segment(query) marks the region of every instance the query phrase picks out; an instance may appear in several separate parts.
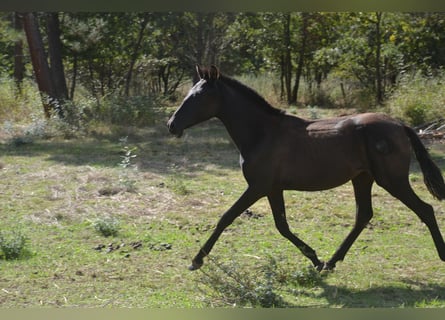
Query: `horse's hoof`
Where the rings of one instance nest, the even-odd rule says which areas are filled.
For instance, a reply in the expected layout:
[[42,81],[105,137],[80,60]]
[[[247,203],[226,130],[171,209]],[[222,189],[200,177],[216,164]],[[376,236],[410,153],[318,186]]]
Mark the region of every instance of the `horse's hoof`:
[[324,262],[320,262],[316,267],[315,265],[316,270],[319,272],[323,271],[325,267],[326,264]]
[[330,265],[329,263],[324,263],[323,269],[321,271],[324,273],[326,273],[334,271],[335,267],[335,263],[334,265]]
[[333,265],[328,264],[330,263],[325,263],[324,266],[323,270],[329,271],[333,271],[335,268],[335,264]]
[[196,261],[192,261],[192,264],[187,268],[191,271],[194,271],[199,269],[203,264],[204,263],[199,263],[201,264],[194,262]]
[[330,264],[326,262],[322,262],[315,267],[317,271],[324,274],[325,273],[327,273],[333,271],[335,267],[335,265],[330,265]]

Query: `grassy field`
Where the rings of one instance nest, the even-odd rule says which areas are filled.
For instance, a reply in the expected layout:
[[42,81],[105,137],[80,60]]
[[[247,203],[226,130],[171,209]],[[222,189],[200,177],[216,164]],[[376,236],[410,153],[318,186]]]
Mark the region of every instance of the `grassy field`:
[[[87,137],[72,139],[13,139],[2,133],[0,168],[0,231],[7,240],[26,236],[27,242],[19,259],[0,259],[0,307],[250,307],[445,307],[445,264],[439,259],[428,231],[413,213],[378,187],[373,189],[375,216],[334,272],[320,275],[309,268],[309,263],[292,244],[280,236],[275,228],[268,204],[263,198],[226,230],[201,269],[194,272],[186,270],[193,256],[208,237],[219,217],[238,197],[246,186],[238,165],[238,154],[221,125],[215,120],[191,129],[180,140],[168,135],[163,119],[152,127],[144,129],[120,128],[91,132]],[[354,203],[351,184],[323,192],[285,192],[290,227],[314,248],[322,259],[328,259],[352,227],[354,215]],[[410,178],[419,195],[434,206],[440,227],[445,232],[445,207],[428,194],[415,164]],[[444,145],[436,144],[429,147],[440,165],[445,170]],[[111,236],[105,237],[101,225],[113,231]]]

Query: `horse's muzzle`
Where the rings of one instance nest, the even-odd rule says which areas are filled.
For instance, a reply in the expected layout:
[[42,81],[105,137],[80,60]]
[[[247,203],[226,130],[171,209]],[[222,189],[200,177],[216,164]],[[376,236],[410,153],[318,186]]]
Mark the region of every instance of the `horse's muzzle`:
[[179,138],[183,135],[183,131],[182,129],[178,129],[176,125],[175,124],[173,116],[167,123],[167,126],[170,133],[174,135],[178,138]]

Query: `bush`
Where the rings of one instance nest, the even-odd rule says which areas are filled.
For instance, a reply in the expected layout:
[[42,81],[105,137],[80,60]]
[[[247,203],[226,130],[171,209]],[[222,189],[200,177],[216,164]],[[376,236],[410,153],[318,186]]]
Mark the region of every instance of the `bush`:
[[389,113],[410,125],[417,126],[443,117],[445,113],[445,79],[444,75],[439,75],[434,77],[417,74],[410,77],[406,76],[402,78],[399,85],[388,99],[387,106]]
[[13,78],[0,78],[0,121],[9,121],[22,123],[28,120],[29,115],[42,116],[43,118],[43,109],[40,95],[36,85],[34,82],[26,80],[22,83],[21,89],[21,93],[19,93]]
[[4,233],[0,232],[0,249],[1,253],[0,257],[6,260],[14,260],[18,259],[23,256],[26,251],[26,247],[28,240],[26,236],[19,231],[14,231],[9,233]]
[[312,287],[317,286],[321,284],[323,280],[321,273],[319,273],[316,269],[311,266],[305,269],[296,271],[291,275],[290,279],[297,284],[303,287]]
[[203,274],[199,282],[205,286],[200,288],[207,296],[211,297],[223,305],[261,307],[267,308],[276,307],[284,307],[286,304],[282,297],[277,291],[277,281],[275,272],[271,269],[275,268],[275,263],[272,259],[272,267],[268,265],[264,266],[260,266],[259,272],[251,272],[254,270],[243,270],[233,262],[229,265],[218,262],[217,259],[209,257],[208,265],[209,273],[204,269],[200,269]]
[[105,218],[100,218],[96,220],[93,224],[95,230],[105,237],[114,236],[116,236],[118,233],[120,225],[119,221],[115,218],[111,217],[103,217]]
[[96,107],[96,109],[92,111],[97,120],[119,125],[134,126],[143,126],[155,124],[157,117],[157,115],[165,104],[164,98],[157,96],[136,96],[132,97],[116,96],[111,96],[102,101],[100,105]]

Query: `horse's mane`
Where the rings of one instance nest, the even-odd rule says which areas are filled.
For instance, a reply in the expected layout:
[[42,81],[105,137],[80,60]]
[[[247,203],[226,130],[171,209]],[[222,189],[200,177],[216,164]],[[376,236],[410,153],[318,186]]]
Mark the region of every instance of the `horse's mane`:
[[232,88],[248,97],[250,99],[257,105],[262,109],[270,114],[277,115],[283,114],[286,112],[283,110],[281,110],[274,107],[269,103],[257,92],[253,89],[249,87],[237,80],[233,78],[220,74],[218,81],[221,81]]

